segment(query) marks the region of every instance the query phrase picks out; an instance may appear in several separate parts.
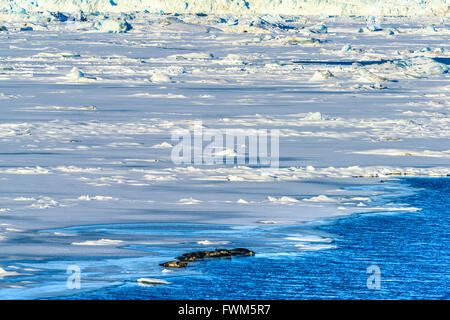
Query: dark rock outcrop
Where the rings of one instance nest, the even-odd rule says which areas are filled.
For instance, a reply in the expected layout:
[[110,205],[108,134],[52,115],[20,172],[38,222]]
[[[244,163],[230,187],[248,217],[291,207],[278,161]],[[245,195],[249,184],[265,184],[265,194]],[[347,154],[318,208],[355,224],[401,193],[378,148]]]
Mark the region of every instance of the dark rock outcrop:
[[180,261],[170,261],[159,265],[169,268],[183,268],[187,266],[188,262],[193,262],[197,260],[208,258],[230,258],[233,256],[254,256],[256,253],[248,249],[242,248],[236,248],[231,250],[225,249],[217,249],[213,251],[199,251],[187,253],[175,258]]

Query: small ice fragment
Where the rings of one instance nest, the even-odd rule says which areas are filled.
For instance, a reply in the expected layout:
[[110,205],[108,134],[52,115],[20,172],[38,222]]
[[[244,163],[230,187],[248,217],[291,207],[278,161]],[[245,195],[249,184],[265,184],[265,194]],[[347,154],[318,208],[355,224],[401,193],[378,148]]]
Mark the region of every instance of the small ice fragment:
[[85,13],[81,10],[79,10],[74,16],[74,18],[78,21],[83,21],[81,22],[87,21],[87,17]]
[[367,69],[361,68],[359,71],[361,76],[361,80],[372,83],[379,84],[380,82],[387,81],[388,79],[384,77],[376,75],[376,74],[369,71]]
[[319,242],[330,243],[334,241],[330,238],[326,238],[313,235],[306,235],[304,236],[296,236],[286,237],[285,239],[290,241],[309,242]]
[[141,278],[137,280],[137,283],[141,286],[146,286],[163,285],[170,284],[170,283],[164,280],[148,278]]
[[362,202],[360,202],[356,205],[359,207],[363,207],[368,206]]
[[182,198],[184,199],[180,199],[179,202],[181,204],[195,204],[200,203],[203,201],[192,198]]
[[310,30],[310,32],[315,33],[327,33],[327,26],[324,24],[320,24],[313,26]]
[[[311,121],[319,121],[323,120],[323,117],[321,113],[319,112],[309,112],[304,118],[304,120]],[[314,171],[314,168],[313,169]]]
[[99,31],[111,33],[125,33],[132,29],[132,26],[125,20],[119,20],[107,19],[102,22],[98,22],[97,28]]
[[389,29],[386,31],[388,35],[395,35],[395,33],[393,29]]
[[85,74],[76,67],[73,67],[69,73],[66,76],[71,79],[77,80],[85,77]]
[[344,52],[342,53],[350,51],[352,48],[350,44],[347,44],[343,46],[341,50],[341,52]]
[[105,239],[101,239],[99,240],[88,241],[80,242],[73,242],[72,245],[85,246],[102,246],[113,245],[117,245],[123,242],[124,241],[118,240]]
[[328,197],[325,195],[318,195],[320,196],[310,197],[312,198],[303,199],[303,201],[312,202],[336,202],[336,200]]
[[115,198],[107,196],[95,196],[83,195],[79,197],[78,200],[83,201],[105,201],[116,200],[120,200],[117,198]]
[[203,240],[201,241],[197,241],[197,244],[206,245],[211,245],[212,243],[211,241],[207,240]]
[[64,14],[60,12],[50,12],[51,16],[53,16],[55,20],[62,22],[65,22],[70,18]]
[[11,276],[15,276],[20,274],[16,272],[13,272],[7,271],[0,267],[0,279],[4,278],[2,277]]
[[366,27],[366,29],[372,32],[381,31],[382,31],[382,29],[374,25],[370,25]]
[[284,204],[292,203],[296,203],[300,201],[296,199],[291,197],[285,196],[283,196],[279,198],[274,197],[270,196],[268,196],[268,199],[270,202]]
[[262,220],[258,221],[258,223],[265,224],[277,224],[277,223],[276,221],[268,220]]
[[316,244],[298,244],[294,246],[297,247],[301,250],[308,251],[314,251],[331,249],[335,249],[338,247],[334,245]]
[[172,148],[173,147],[170,143],[166,142],[162,142],[164,143],[157,144],[151,147],[151,148],[158,149]]
[[320,81],[329,79],[335,76],[329,71],[327,70],[325,71],[316,71],[313,75],[309,81]]

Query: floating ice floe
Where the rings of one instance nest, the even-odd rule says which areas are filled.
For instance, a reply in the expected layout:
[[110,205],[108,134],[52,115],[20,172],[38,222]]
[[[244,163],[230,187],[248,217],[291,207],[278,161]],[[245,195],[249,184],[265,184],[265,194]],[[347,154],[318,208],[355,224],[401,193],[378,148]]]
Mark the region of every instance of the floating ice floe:
[[358,84],[352,86],[352,89],[356,89],[356,90],[360,89],[365,90],[380,90],[387,89],[387,87],[382,84],[378,82],[377,83],[365,84],[362,85]]
[[90,106],[73,107],[59,106],[36,106],[35,109],[44,110],[74,110],[79,111],[83,110],[90,111],[94,111],[98,109],[93,105],[88,105]]
[[196,243],[198,244],[207,246],[212,245],[222,245],[231,243],[228,241],[215,241],[203,240],[201,241],[197,241]]
[[138,285],[143,286],[150,286],[161,285],[165,285],[170,284],[170,283],[164,280],[159,279],[147,278],[141,278],[137,280]]
[[123,243],[123,241],[119,240],[104,239],[101,239],[97,240],[90,240],[82,242],[73,242],[72,245],[85,246],[102,246],[117,245]]
[[54,20],[62,22],[67,22],[65,21],[69,20],[69,16],[61,12],[49,12],[49,13],[52,17]]
[[150,148],[159,149],[164,149],[171,148],[174,146],[167,142],[163,142],[159,144],[157,144],[155,145]]
[[100,168],[92,168],[90,167],[84,168],[73,166],[58,166],[54,168],[55,170],[60,171],[66,173],[96,173],[101,172],[102,169]]
[[282,43],[290,45],[303,45],[316,46],[322,44],[322,43],[327,40],[322,40],[314,38],[302,37],[294,36],[292,36],[281,40]]
[[319,195],[314,197],[303,199],[303,201],[312,202],[337,202],[337,200],[335,199],[330,198],[324,195]]
[[259,221],[258,222],[258,223],[263,224],[277,224],[278,222],[270,220],[261,220]]
[[438,75],[448,73],[448,69],[447,65],[438,62],[431,58],[423,56],[418,56],[420,57],[415,57],[398,61],[394,63],[398,67],[404,69],[405,75],[410,75],[416,78],[419,78],[423,76],[427,76]]
[[340,51],[343,53],[350,51],[352,48],[350,44],[347,44],[343,46]]
[[306,235],[304,236],[292,236],[284,238],[287,239],[285,240],[304,242],[320,242],[329,243],[333,242],[333,239],[329,238],[326,238],[313,235]]
[[182,204],[197,204],[202,202],[203,201],[192,198],[183,198],[179,200],[179,203]]
[[30,175],[50,174],[51,172],[47,169],[40,167],[20,167],[18,168],[12,168],[4,169],[0,170],[0,173],[7,174]]
[[304,118],[304,120],[311,121],[319,121],[323,120],[323,115],[319,112],[309,112]]
[[125,20],[106,19],[104,20],[96,23],[95,26],[98,30],[102,32],[115,33],[125,33],[131,30],[132,28],[131,24],[130,24]]
[[309,81],[313,81],[312,82],[316,81],[320,81],[327,80],[334,77],[333,73],[332,73],[328,70],[324,71],[316,71],[310,79]]
[[245,63],[245,56],[240,54],[228,54],[227,56],[222,59],[219,63],[221,64],[238,65],[244,65]]
[[56,201],[53,199],[49,197],[43,197],[37,200],[29,206],[29,208],[36,209],[47,209],[57,207],[61,205]]
[[82,82],[93,82],[97,80],[96,78],[92,77],[87,77],[84,72],[83,72],[77,67],[73,67],[70,72],[66,74],[66,77],[71,80],[73,81]]
[[360,75],[360,79],[363,81],[374,83],[378,84],[385,81],[388,81],[388,79],[384,77],[374,74],[376,73],[371,72],[364,68],[361,68],[359,71]]
[[160,94],[142,93],[137,93],[130,96],[134,97],[153,98],[157,98],[176,99],[186,99],[187,97],[183,95],[179,94],[168,93],[166,94]]
[[315,251],[332,249],[336,249],[338,247],[334,245],[318,244],[297,244],[294,246],[300,249],[300,250],[307,251]]
[[208,60],[214,58],[214,54],[209,52],[191,52],[189,53],[182,53],[174,55],[168,56],[167,58],[171,60],[179,60],[177,61],[184,60]]
[[8,276],[16,276],[20,275],[19,273],[11,271],[7,271],[4,269],[0,267],[0,279],[1,279]]
[[268,196],[268,200],[273,203],[286,204],[293,203],[297,203],[300,201],[296,199],[291,197],[285,196],[283,196],[279,198],[274,197],[270,196]]
[[220,150],[212,153],[214,154],[211,155],[216,156],[220,156],[233,157],[237,156],[237,153],[232,149],[222,149],[224,150]]
[[171,77],[167,74],[160,72],[155,72],[151,77],[151,82],[154,83],[168,83],[172,82],[172,81]]
[[366,207],[367,205],[362,202],[360,202],[355,206],[360,207]]
[[391,207],[385,206],[387,207],[369,207],[365,210],[370,212],[374,211],[383,212],[415,212],[422,211],[422,209],[421,208],[413,207]]
[[328,29],[326,25],[322,23],[321,23],[312,27],[309,31],[313,33],[327,33],[328,31]]
[[116,198],[108,196],[95,196],[83,195],[79,197],[78,200],[85,201],[106,201],[119,200],[119,198]]
[[421,151],[416,151],[396,149],[374,149],[376,150],[355,151],[351,153],[360,154],[380,155],[389,156],[406,156],[425,157],[448,158],[450,158],[450,150],[438,151],[425,150]]

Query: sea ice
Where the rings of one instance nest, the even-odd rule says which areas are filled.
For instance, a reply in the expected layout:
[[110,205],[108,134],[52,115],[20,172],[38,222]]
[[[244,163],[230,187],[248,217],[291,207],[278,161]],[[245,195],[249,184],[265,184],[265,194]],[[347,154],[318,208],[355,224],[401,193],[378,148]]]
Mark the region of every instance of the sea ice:
[[118,245],[122,243],[124,241],[119,240],[103,239],[98,239],[100,240],[95,240],[89,241],[91,240],[80,242],[73,242],[72,245],[83,246],[101,246]]
[[131,24],[130,24],[125,20],[106,19],[97,23],[95,26],[98,30],[102,32],[115,33],[125,33],[131,30],[132,28]]
[[172,81],[171,77],[167,74],[160,72],[156,72],[158,73],[154,73],[151,77],[151,82],[156,83],[167,83],[172,82]]

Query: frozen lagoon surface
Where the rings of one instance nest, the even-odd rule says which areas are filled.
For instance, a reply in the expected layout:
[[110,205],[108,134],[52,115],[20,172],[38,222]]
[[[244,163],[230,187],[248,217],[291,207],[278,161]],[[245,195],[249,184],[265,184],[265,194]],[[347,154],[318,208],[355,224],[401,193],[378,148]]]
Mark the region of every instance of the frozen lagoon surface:
[[[27,14],[0,14],[0,79],[0,298],[8,298],[284,298],[448,298],[448,177],[450,173],[448,52],[449,32],[446,17],[349,17],[186,15],[138,13],[128,14],[80,14]],[[223,165],[213,166],[175,165],[171,160],[171,131],[192,128],[199,119],[206,128],[232,128],[249,132],[259,129],[280,129],[280,169],[269,170],[253,166]],[[256,257],[194,263],[185,270],[165,271],[157,265],[185,252],[220,247],[247,247],[257,252]],[[82,269],[82,291],[66,288],[66,267],[76,265]],[[379,264],[382,278],[380,291],[368,290],[366,267]],[[221,291],[220,280],[233,281],[244,269],[248,281],[229,293]],[[136,283],[139,278],[158,278],[172,284],[144,288]],[[270,285],[256,287],[256,279],[274,279]],[[434,177],[401,182],[400,176]],[[318,269],[314,279],[304,270]],[[196,288],[186,297],[185,288]]]

